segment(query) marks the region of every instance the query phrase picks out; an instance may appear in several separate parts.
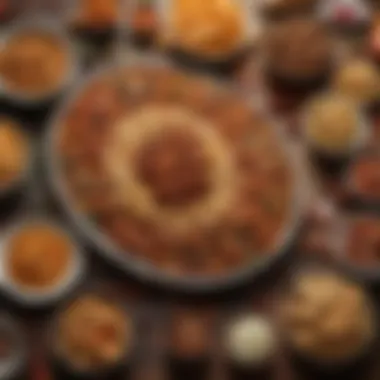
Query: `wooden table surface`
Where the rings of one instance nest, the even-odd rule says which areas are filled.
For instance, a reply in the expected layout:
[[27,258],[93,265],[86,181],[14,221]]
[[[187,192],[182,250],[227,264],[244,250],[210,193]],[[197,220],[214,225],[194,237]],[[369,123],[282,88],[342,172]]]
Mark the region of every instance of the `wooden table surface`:
[[[257,311],[274,319],[276,312],[277,298],[281,296],[283,286],[291,276],[292,272],[305,262],[315,258],[329,265],[329,256],[323,254],[327,251],[313,243],[313,239],[320,243],[328,226],[319,226],[312,220],[305,224],[303,237],[317,234],[317,238],[301,240],[288,259],[259,281],[248,285],[237,291],[216,297],[194,298],[161,292],[127,278],[105,264],[94,255],[89,254],[91,268],[90,273],[83,285],[84,289],[101,288],[118,297],[140,315],[138,329],[140,339],[138,357],[130,377],[136,380],[154,380],[163,379],[169,376],[164,355],[167,344],[168,321],[172,312],[181,307],[213,311],[215,320],[213,326],[216,343],[221,339],[218,332],[228,318],[243,311]],[[26,378],[33,380],[51,380],[56,379],[49,369],[47,358],[48,342],[48,328],[55,311],[32,313],[16,308],[4,299],[2,309],[10,311],[20,318],[26,329],[30,345],[33,348]],[[34,181],[30,183],[30,192],[40,194],[36,202],[26,203],[25,207],[20,209],[20,214],[33,212],[50,214],[58,218],[62,218],[49,199],[49,193],[44,184],[43,157],[37,157]],[[284,349],[278,356],[273,380],[284,380],[311,379],[322,380],[329,377],[305,371],[295,370],[295,363],[287,359],[287,353]],[[68,0],[14,0],[15,10],[23,10],[23,14],[40,9],[55,12],[66,7]],[[215,349],[213,357],[213,367],[208,379],[228,379],[227,367],[220,349]],[[358,373],[343,374],[341,379],[376,380],[380,379],[380,360],[379,364],[368,366],[365,371]],[[291,126],[299,100],[295,99],[291,105],[287,104],[283,109],[291,109],[286,118]],[[43,117],[35,120],[29,120],[29,125],[46,123]],[[36,133],[36,146],[41,146],[41,134]],[[374,295],[380,302],[380,295],[374,290]],[[8,108],[2,108],[1,112],[9,112]],[[243,82],[247,84],[246,77]],[[220,347],[220,343],[214,346]]]

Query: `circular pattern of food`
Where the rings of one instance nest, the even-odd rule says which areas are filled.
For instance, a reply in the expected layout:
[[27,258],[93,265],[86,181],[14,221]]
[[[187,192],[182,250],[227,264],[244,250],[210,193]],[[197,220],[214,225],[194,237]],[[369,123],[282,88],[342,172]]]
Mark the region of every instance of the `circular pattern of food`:
[[19,31],[9,37],[0,53],[0,76],[9,90],[28,95],[43,95],[53,91],[57,91],[64,82],[70,68],[70,59],[67,47],[64,44],[61,37],[47,31],[33,30],[27,30],[23,31]]
[[56,285],[64,278],[68,271],[73,257],[74,246],[70,239],[60,231],[51,227],[48,224],[39,223],[23,226],[11,236],[7,246],[8,256],[7,266],[12,280],[21,286],[36,289],[42,289]]
[[358,285],[345,278],[333,273],[315,271],[315,272],[301,274],[294,280],[294,287],[291,291],[289,297],[284,301],[281,311],[284,332],[291,345],[295,348],[297,352],[311,359],[321,362],[334,363],[352,359],[362,354],[371,342],[375,335],[375,317],[368,298],[364,290]]
[[0,187],[6,187],[20,178],[25,171],[28,163],[29,147],[27,139],[17,126],[12,121],[6,120],[1,120],[0,123]]
[[174,275],[202,276],[228,274],[277,249],[293,213],[294,175],[285,150],[270,122],[258,115],[236,94],[206,79],[190,76],[170,69],[130,67],[121,74],[109,73],[88,84],[67,110],[60,122],[57,145],[61,176],[70,201],[80,212],[85,213],[103,234],[127,256],[131,255]]
[[60,357],[71,363],[72,367],[80,370],[89,371],[115,365],[125,356],[129,355],[133,347],[134,332],[133,323],[131,317],[123,311],[120,307],[97,295],[88,294],[80,297],[76,300],[65,310],[59,315],[55,340],[55,350]]

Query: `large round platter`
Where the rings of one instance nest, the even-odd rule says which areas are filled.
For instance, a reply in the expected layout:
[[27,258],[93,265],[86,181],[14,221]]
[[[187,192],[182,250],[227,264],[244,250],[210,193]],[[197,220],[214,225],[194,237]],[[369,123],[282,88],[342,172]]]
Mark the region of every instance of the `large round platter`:
[[[79,232],[109,261],[129,274],[143,282],[147,282],[154,285],[187,293],[207,293],[224,291],[240,286],[266,271],[286,255],[290,253],[299,224],[301,213],[301,201],[298,175],[294,169],[292,156],[285,139],[279,132],[272,120],[265,118],[265,125],[276,138],[276,142],[284,155],[284,159],[291,175],[286,216],[284,217],[271,245],[270,253],[255,253],[255,257],[232,269],[228,269],[227,273],[214,274],[172,273],[161,268],[138,254],[133,254],[131,250],[122,248],[112,240],[84,213],[76,207],[71,193],[67,185],[61,161],[59,140],[64,128],[62,122],[79,99],[82,93],[98,80],[110,74],[127,72],[135,70],[147,70],[147,72],[154,70],[165,70],[170,73],[176,73],[175,69],[171,68],[163,61],[149,57],[142,57],[135,59],[130,59],[127,64],[122,67],[107,67],[101,69],[84,80],[73,93],[53,118],[47,141],[47,155],[46,160],[53,189],[59,201]],[[213,96],[218,97],[225,94],[242,98],[236,90],[208,78],[194,78],[205,81],[214,88]],[[254,116],[254,120],[261,120],[259,115],[251,106],[247,105]],[[191,93],[193,87],[187,87],[187,91]]]

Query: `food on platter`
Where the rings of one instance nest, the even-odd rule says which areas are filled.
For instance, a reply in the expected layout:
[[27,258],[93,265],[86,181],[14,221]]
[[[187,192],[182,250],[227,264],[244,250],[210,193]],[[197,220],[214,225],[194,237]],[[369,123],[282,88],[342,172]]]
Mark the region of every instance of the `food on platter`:
[[262,9],[265,15],[270,18],[280,18],[285,17],[292,16],[298,13],[308,11],[312,11],[315,7],[318,1],[319,0],[262,0],[261,5]]
[[74,19],[75,25],[82,27],[98,28],[109,27],[114,27],[116,22],[118,21],[119,15],[122,8],[122,2],[119,0],[78,0],[78,5],[76,9],[74,9],[75,15]]
[[324,83],[329,76],[334,57],[334,49],[331,36],[322,23],[310,18],[300,17],[296,17],[269,26],[265,48],[265,61],[270,78],[277,83],[296,88],[305,87],[317,87]]
[[7,119],[2,119],[0,122],[0,184],[3,189],[8,187],[21,179],[27,168],[29,155],[29,145],[26,137],[15,123]]
[[10,279],[23,288],[30,288],[36,290],[42,290],[48,288],[54,288],[63,281],[69,270],[73,259],[74,249],[72,241],[62,232],[46,223],[33,223],[23,226],[12,234],[6,247],[7,253],[7,259],[6,263],[9,273]]
[[361,356],[368,348],[375,336],[375,319],[370,300],[364,290],[357,284],[337,274],[328,272],[316,271],[309,273],[299,274],[294,280],[293,287],[282,305],[281,311],[284,333],[291,347],[299,354],[320,364],[340,365]]
[[294,175],[285,149],[269,121],[257,114],[237,95],[206,79],[190,76],[170,69],[130,67],[126,70],[122,79],[114,73],[105,74],[87,86],[68,108],[60,121],[56,142],[61,175],[70,203],[79,212],[84,213],[94,226],[127,258],[139,259],[174,276],[189,275],[207,276],[225,274],[271,255],[277,248],[293,212]]
[[73,369],[82,372],[92,372],[96,370],[115,366],[133,351],[134,333],[134,328],[131,316],[120,307],[107,299],[94,294],[86,294],[79,297],[70,304],[65,310],[60,313],[56,328],[54,346],[57,355]]
[[366,105],[370,105],[373,103],[378,101],[380,96],[380,73],[376,65],[369,60],[357,58],[355,58],[344,63],[336,72],[333,81],[333,85],[335,90],[351,98],[360,104]]
[[378,154],[369,153],[359,156],[352,164],[348,172],[347,184],[348,190],[364,200],[378,202],[380,199],[380,158]]
[[245,34],[245,19],[244,10],[239,2],[228,0],[210,0],[206,2],[201,0],[177,0],[171,2],[168,11],[168,25],[163,26],[168,35],[164,36],[170,46],[178,47],[186,52],[206,57],[210,57],[224,55],[228,55],[236,50],[244,42]]
[[364,125],[362,116],[360,110],[355,102],[350,98],[339,94],[329,93],[313,98],[306,107],[305,114],[305,135],[310,146],[314,149],[334,155],[342,155],[351,154],[362,142],[366,126]]
[[251,315],[243,315],[231,321],[227,326],[225,330],[224,343],[226,353],[228,358],[235,366],[244,370],[260,370],[265,367],[271,365],[277,349],[277,343],[273,327],[269,321],[262,316],[253,314]]
[[54,92],[58,91],[64,86],[71,69],[71,58],[66,43],[62,37],[48,31],[38,30],[25,28],[12,34],[6,39],[5,44],[0,53],[0,76],[6,89],[11,94],[19,94],[28,97],[49,95]]
[[361,268],[371,269],[377,266],[380,261],[380,220],[374,216],[367,215],[369,216],[359,216],[349,221],[345,247],[346,253],[345,257],[350,261],[348,262]]

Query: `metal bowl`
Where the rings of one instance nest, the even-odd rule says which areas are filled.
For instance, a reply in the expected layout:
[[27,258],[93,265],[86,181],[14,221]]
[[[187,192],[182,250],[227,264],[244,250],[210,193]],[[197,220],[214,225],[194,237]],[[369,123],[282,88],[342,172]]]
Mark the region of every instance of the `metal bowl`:
[[[55,304],[65,297],[79,285],[86,271],[86,262],[80,248],[67,231],[62,227],[56,224],[53,220],[46,218],[34,218],[14,222],[7,230],[2,233],[0,244],[0,251],[1,255],[0,260],[1,264],[0,275],[0,290],[4,292],[7,296],[18,304],[30,308],[41,308]],[[34,289],[21,286],[13,280],[7,270],[6,261],[9,255],[7,248],[10,239],[19,231],[26,226],[36,224],[41,223],[48,226],[57,232],[61,233],[70,240],[73,246],[72,258],[68,269],[64,276],[57,284],[45,289]]]
[[[290,253],[295,238],[300,224],[303,203],[301,193],[303,184],[299,180],[297,171],[293,170],[294,177],[293,190],[293,202],[290,214],[279,236],[274,250],[260,259],[253,260],[251,264],[245,266],[227,275],[198,277],[184,277],[171,275],[161,270],[155,266],[145,261],[137,259],[116,247],[108,238],[93,226],[85,216],[73,208],[65,185],[60,175],[59,168],[59,159],[55,147],[61,118],[65,113],[68,107],[74,102],[79,91],[93,79],[116,66],[103,68],[91,75],[82,82],[63,105],[58,113],[54,116],[46,137],[46,162],[50,184],[60,205],[65,213],[85,240],[89,242],[102,256],[122,270],[143,282],[163,288],[192,294],[217,293],[241,286],[267,271],[276,263]],[[130,57],[125,67],[137,65],[154,68],[167,66],[165,61],[155,56]],[[296,164],[284,136],[279,134],[278,138],[283,139],[284,147],[289,152],[289,160],[291,164]],[[281,132],[281,128],[276,128],[276,131]]]
[[68,35],[65,30],[64,26],[56,21],[46,16],[35,16],[27,19],[21,19],[11,25],[0,41],[0,46],[3,48],[13,36],[30,30],[48,33],[56,37],[61,42],[63,50],[66,50],[69,58],[69,63],[66,74],[62,79],[62,83],[55,89],[50,90],[46,92],[33,94],[34,93],[26,93],[21,90],[12,89],[3,78],[0,78],[0,92],[1,96],[8,100],[13,104],[20,108],[32,109],[40,107],[53,101],[60,95],[74,82],[80,71],[78,62],[76,58],[77,55]]

